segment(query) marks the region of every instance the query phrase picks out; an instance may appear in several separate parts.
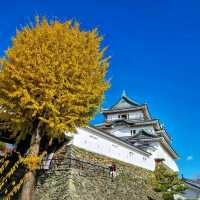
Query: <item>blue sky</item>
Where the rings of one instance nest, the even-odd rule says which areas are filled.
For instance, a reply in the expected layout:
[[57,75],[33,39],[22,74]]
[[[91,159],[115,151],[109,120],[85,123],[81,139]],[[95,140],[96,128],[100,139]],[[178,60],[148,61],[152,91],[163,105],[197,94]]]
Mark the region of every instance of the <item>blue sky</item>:
[[[69,1],[65,0],[25,0],[7,0],[0,3],[0,56],[11,45],[10,38],[15,35],[15,29],[21,27],[28,22],[33,21],[35,15],[44,15],[50,18],[57,17],[62,20],[72,18],[80,21],[82,29],[90,29],[94,27],[98,28],[101,34],[105,37],[104,44],[109,46],[108,54],[112,56],[108,77],[112,78],[112,85],[106,95],[104,106],[107,107],[113,104],[120,96],[123,89],[125,89],[130,97],[141,103],[147,102],[153,116],[160,119],[165,125],[173,140],[173,145],[181,157],[178,162],[182,174],[187,177],[194,177],[200,174],[200,152],[199,147],[200,135],[199,124],[200,102],[200,14],[200,1],[172,0],[167,1],[157,0],[152,1],[116,0],[81,0],[78,1],[74,0]],[[102,116],[97,116],[95,123],[102,120]]]

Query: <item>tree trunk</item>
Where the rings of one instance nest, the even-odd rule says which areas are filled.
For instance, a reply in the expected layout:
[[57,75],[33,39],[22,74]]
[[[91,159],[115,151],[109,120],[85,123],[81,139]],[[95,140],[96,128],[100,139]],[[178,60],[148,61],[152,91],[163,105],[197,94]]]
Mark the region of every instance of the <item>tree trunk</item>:
[[[32,198],[32,194],[34,190],[36,179],[36,172],[30,171],[28,171],[25,175],[24,180],[23,187],[22,187],[21,200],[31,200]],[[39,155],[39,151],[41,138],[39,132],[39,124],[38,122],[37,126],[32,135],[31,142],[28,155],[32,155],[37,156]]]

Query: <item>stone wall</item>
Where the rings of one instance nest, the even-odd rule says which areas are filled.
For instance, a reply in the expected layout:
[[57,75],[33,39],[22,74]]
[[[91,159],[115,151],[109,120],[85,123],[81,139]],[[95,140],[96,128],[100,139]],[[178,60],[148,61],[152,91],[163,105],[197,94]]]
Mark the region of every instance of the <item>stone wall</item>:
[[[147,199],[161,200],[160,196],[152,190],[149,180],[150,172],[144,169],[137,167],[115,160],[96,154],[71,146],[64,146],[56,153],[51,170],[38,176],[37,186],[33,198],[35,200],[65,200],[63,199],[72,200],[149,200]],[[117,175],[113,180],[110,176],[108,167],[114,162],[117,167]]]

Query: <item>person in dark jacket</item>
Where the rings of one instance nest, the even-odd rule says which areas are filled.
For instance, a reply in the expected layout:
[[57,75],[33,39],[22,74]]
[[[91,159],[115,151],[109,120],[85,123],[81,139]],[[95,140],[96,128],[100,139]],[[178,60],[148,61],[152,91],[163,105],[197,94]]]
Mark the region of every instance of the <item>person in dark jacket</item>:
[[116,164],[115,163],[111,163],[113,164],[109,167],[110,171],[110,175],[112,178],[116,176]]

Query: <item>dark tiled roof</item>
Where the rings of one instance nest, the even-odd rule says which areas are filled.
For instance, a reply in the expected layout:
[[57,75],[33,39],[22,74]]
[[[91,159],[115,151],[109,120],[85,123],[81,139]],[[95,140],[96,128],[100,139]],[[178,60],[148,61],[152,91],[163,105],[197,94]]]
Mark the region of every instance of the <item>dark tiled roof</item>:
[[148,146],[153,142],[158,141],[160,138],[160,136],[155,136],[157,135],[150,134],[143,130],[140,131],[133,136],[127,136],[119,137],[122,139],[134,145],[135,144],[139,142],[142,146],[148,145],[146,146]]
[[123,92],[120,99],[117,101],[117,103],[110,107],[108,110],[113,110],[132,108],[139,106],[141,105],[139,104],[133,100],[128,97],[125,92]]
[[115,124],[119,124],[121,123],[131,125],[142,125],[150,123],[150,124],[154,123],[158,123],[158,120],[157,119],[145,120],[146,121],[138,120],[134,120],[120,119],[116,119],[118,120],[107,121],[99,125],[100,126],[96,125],[98,127],[104,128],[102,127],[109,127]]
[[147,139],[158,138],[158,135],[156,135],[149,133],[148,132],[144,130],[140,130],[139,132],[132,136],[132,139],[138,140],[139,139]]
[[131,140],[131,136],[126,136],[124,137],[120,137],[121,139],[127,142],[140,149],[145,151],[150,148],[156,149],[150,144],[154,141],[143,141],[139,140],[137,141],[133,141]]
[[190,186],[195,187],[195,188],[200,190],[200,183],[199,182],[195,180],[191,180],[189,179],[183,178],[183,180],[186,184]]

